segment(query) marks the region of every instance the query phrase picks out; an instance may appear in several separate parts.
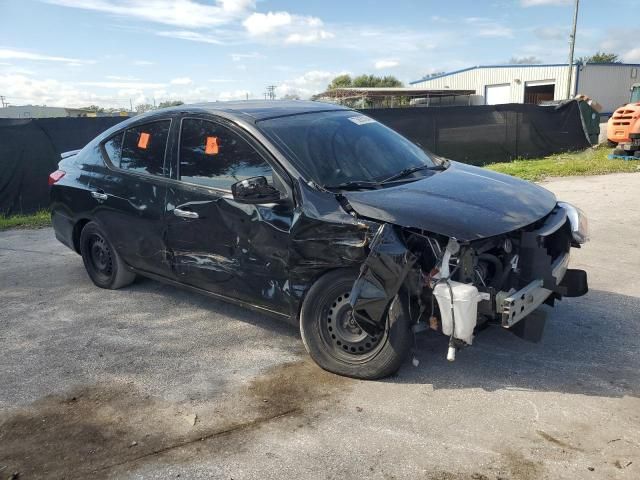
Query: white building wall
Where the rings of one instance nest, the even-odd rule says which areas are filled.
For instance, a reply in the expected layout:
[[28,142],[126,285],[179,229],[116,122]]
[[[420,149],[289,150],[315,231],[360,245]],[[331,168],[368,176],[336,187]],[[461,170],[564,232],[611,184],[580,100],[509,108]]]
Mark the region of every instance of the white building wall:
[[602,105],[603,108],[602,113],[612,113],[616,108],[629,102],[631,86],[636,83],[640,83],[640,65],[608,65],[588,64],[580,67],[580,72],[579,72],[577,93],[586,95],[592,98]]
[[[466,89],[475,90],[476,94],[485,97],[486,85],[511,84],[510,103],[523,103],[526,82],[543,81],[548,81],[555,84],[554,99],[559,100],[566,98],[566,87],[568,79],[568,65],[548,66],[513,66],[480,67],[438,78],[425,80],[412,85],[418,88],[447,89]],[[575,85],[575,66],[574,68],[573,85]],[[570,94],[576,94],[573,87]]]

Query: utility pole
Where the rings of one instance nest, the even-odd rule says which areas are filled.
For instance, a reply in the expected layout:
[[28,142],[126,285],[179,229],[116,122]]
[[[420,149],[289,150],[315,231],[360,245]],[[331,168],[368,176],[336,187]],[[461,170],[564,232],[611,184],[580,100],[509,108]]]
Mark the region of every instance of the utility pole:
[[275,94],[276,85],[270,85],[266,87],[265,98],[266,99],[267,98],[271,100],[275,100],[276,98],[276,92]]
[[2,105],[2,108],[4,108],[8,105],[5,102],[5,98],[7,97],[3,96],[0,96],[0,101]]
[[568,77],[566,93],[566,97],[568,100],[571,96],[571,92],[573,77],[573,70],[574,54],[576,35],[577,24],[579,8],[579,0],[575,0],[574,14],[572,32],[570,36],[570,43],[569,62]]
[[132,100],[130,97],[130,112],[131,112],[133,111],[133,107]]

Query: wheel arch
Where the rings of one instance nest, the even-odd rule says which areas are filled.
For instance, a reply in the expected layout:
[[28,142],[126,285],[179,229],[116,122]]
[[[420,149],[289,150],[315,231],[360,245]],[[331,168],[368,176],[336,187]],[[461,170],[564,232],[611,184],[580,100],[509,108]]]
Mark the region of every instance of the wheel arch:
[[83,217],[76,221],[73,228],[72,236],[73,246],[76,253],[80,254],[80,241],[81,233],[84,228],[91,220],[91,219]]

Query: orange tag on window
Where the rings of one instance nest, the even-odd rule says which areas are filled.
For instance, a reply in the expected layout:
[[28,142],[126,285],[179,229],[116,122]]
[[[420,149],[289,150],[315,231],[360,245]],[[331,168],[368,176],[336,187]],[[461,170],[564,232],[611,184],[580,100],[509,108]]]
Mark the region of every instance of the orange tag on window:
[[140,134],[140,135],[138,143],[138,148],[142,149],[146,149],[148,146],[150,138],[150,134],[148,133],[144,133],[144,132]]
[[219,148],[218,141],[217,137],[215,137],[209,136],[211,137],[206,137],[205,154],[208,155],[215,155],[219,153]]

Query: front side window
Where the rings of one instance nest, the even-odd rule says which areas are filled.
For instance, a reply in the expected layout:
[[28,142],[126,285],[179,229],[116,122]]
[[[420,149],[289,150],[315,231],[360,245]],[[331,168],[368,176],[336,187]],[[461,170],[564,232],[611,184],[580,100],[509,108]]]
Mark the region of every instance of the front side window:
[[170,120],[163,120],[133,127],[126,130],[123,143],[120,163],[115,165],[124,170],[160,176],[165,175],[164,163],[167,143],[170,127]]
[[401,135],[371,118],[353,111],[332,111],[280,117],[259,121],[258,125],[264,133],[274,141],[301,173],[318,184],[329,187],[348,182],[380,182],[406,169],[436,166],[436,164],[424,150]]
[[181,128],[179,160],[179,174],[182,181],[194,184],[225,190],[230,190],[232,184],[251,177],[264,176],[272,184],[272,170],[259,153],[244,139],[230,129],[214,122],[200,119],[183,119]]

